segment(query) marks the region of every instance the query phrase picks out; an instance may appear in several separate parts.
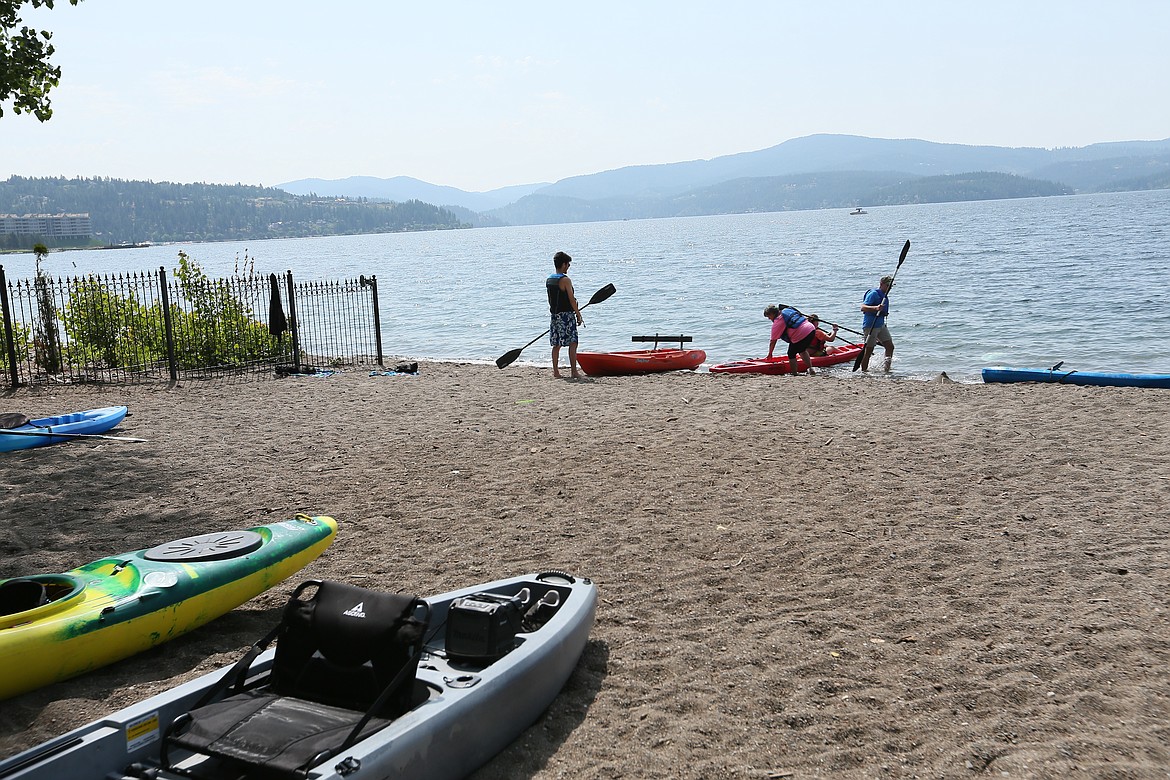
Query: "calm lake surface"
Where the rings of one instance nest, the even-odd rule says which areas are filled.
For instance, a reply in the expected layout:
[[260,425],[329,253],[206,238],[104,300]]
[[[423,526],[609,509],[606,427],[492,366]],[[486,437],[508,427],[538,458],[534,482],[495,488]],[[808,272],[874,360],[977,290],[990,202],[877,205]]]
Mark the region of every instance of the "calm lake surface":
[[[1170,373],[1170,266],[1170,191],[1159,191],[871,208],[855,217],[846,209],[317,238],[154,246],[140,249],[70,251],[50,254],[46,269],[52,275],[110,274],[174,268],[183,249],[213,276],[231,274],[247,253],[258,273],[292,271],[298,280],[378,276],[385,353],[410,358],[487,362],[532,340],[549,325],[543,284],[558,249],[574,256],[571,274],[581,304],[608,282],[618,288],[613,298],[584,310],[583,351],[632,349],[631,335],[688,334],[708,354],[708,364],[766,355],[770,324],[761,314],[767,303],[784,303],[860,331],[860,298],[883,275],[893,273],[905,239],[913,246],[897,275],[888,323],[896,343],[895,376],[931,379],[943,371],[956,380],[975,381],[984,366],[1048,367],[1063,360],[1067,369]],[[33,255],[0,255],[8,280],[34,276]],[[520,363],[548,364],[550,350],[545,337],[524,350]]]

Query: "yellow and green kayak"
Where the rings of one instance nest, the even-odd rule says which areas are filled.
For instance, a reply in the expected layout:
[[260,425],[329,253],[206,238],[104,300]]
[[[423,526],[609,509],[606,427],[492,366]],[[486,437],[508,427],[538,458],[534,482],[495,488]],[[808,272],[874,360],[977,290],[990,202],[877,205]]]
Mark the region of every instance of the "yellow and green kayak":
[[317,558],[336,537],[336,521],[330,517],[298,515],[293,519],[248,529],[187,537],[146,549],[104,558],[62,574],[44,574],[0,580],[0,700],[109,664],[169,640],[218,617],[281,582]]

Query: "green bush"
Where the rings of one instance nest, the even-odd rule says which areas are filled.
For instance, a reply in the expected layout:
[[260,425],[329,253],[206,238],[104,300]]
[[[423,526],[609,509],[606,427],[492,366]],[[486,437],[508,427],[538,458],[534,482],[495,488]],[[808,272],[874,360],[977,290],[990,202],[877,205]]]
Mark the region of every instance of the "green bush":
[[66,332],[70,340],[67,350],[71,363],[97,364],[106,367],[121,367],[149,363],[165,358],[164,324],[160,307],[144,307],[131,292],[126,298],[116,295],[98,278],[91,276],[82,280],[71,289],[63,319]]

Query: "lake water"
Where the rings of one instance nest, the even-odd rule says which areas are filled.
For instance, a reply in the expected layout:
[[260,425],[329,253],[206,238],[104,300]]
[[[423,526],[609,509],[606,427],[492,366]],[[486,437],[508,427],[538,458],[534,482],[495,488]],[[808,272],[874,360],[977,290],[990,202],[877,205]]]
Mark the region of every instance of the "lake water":
[[[212,275],[230,274],[247,252],[261,273],[291,269],[298,280],[378,277],[384,345],[387,354],[412,358],[487,362],[534,339],[549,324],[543,283],[558,249],[574,256],[571,274],[581,304],[608,282],[618,289],[611,299],[586,309],[580,349],[594,351],[637,348],[630,335],[686,333],[708,354],[708,364],[766,355],[770,323],[761,315],[765,304],[783,302],[860,331],[860,298],[883,275],[893,273],[905,239],[913,245],[898,273],[888,323],[896,343],[894,374],[901,377],[932,378],[942,371],[960,381],[975,381],[984,366],[1048,367],[1062,360],[1069,369],[1170,373],[1170,342],[1160,336],[1170,328],[1170,191],[1162,191],[869,208],[866,215],[851,216],[846,209],[280,240],[155,246],[140,249],[71,251],[51,254],[45,268],[53,275],[132,272],[176,267],[178,250],[186,251]],[[8,280],[34,275],[32,254],[0,255]],[[546,337],[524,350],[520,363],[548,364],[550,349]]]

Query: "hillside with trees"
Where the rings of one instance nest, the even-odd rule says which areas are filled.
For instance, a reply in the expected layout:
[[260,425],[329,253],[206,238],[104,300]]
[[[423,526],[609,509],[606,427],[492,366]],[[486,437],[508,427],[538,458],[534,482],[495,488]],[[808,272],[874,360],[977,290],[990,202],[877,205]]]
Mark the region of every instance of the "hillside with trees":
[[[415,200],[400,202],[373,202],[363,199],[293,195],[282,190],[246,185],[187,184],[161,183],[102,178],[29,178],[14,176],[0,183],[0,213],[30,214],[90,213],[96,244],[109,245],[155,242],[249,240],[291,237],[452,229],[469,226],[450,211]],[[0,241],[24,241],[32,237],[5,236]]]

